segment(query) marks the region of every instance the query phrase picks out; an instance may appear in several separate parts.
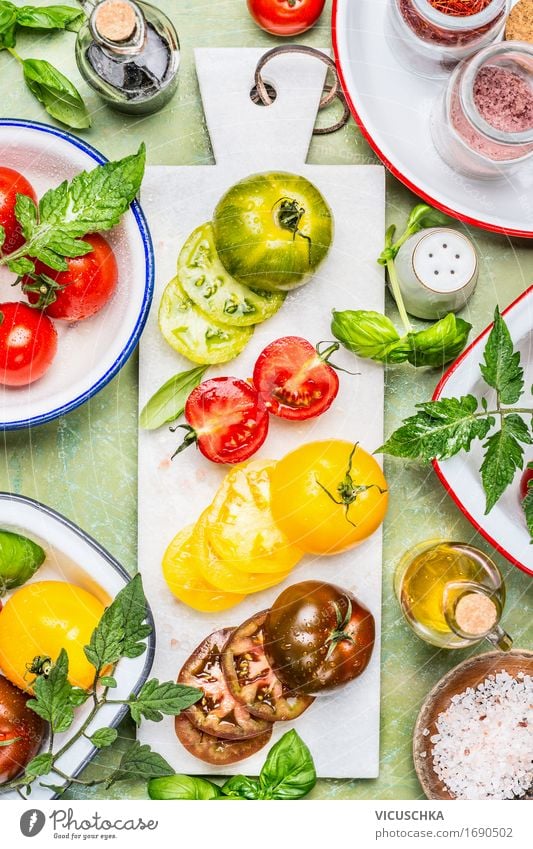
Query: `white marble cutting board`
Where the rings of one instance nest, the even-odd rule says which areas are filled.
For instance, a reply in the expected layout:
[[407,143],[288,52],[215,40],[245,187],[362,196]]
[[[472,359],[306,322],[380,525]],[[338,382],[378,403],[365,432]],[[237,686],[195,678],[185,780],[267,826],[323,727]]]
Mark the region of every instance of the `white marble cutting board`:
[[[385,197],[384,171],[381,166],[318,166],[305,163],[326,69],[316,60],[300,56],[281,57],[269,63],[263,76],[276,87],[278,96],[271,108],[254,105],[248,96],[261,49],[196,49],[195,56],[199,83],[216,166],[150,167],[143,185],[142,204],[151,228],[156,256],[156,289],[152,310],[140,346],[140,407],[172,375],[192,366],[168,347],[157,329],[157,313],[162,290],[175,273],[177,255],[190,231],[210,218],[220,196],[237,180],[258,171],[276,168],[301,173],[317,185],[332,208],[335,219],[335,239],[328,258],[308,285],[290,294],[281,310],[269,321],[259,326],[245,351],[233,362],[209,370],[209,376],[229,374],[247,379],[258,354],[267,343],[285,334],[301,334],[313,342],[330,339],[331,308],[362,308],[383,311],[384,277],[375,261],[383,246]],[[173,599],[162,578],[160,564],[165,549],[175,532],[196,519],[211,500],[227,469],[209,463],[192,447],[171,462],[170,457],[180,438],[165,427],[155,432],[139,431],[139,565],[156,622],[157,644],[153,673],[161,679],[174,679],[189,653],[214,629],[235,625],[272,603],[284,586],[308,579],[332,581],[351,590],[373,611],[379,633],[372,661],[363,676],[334,696],[319,699],[294,723],[276,723],[272,743],[293,725],[311,748],[320,777],[375,778],[379,772],[380,645],[382,540],[380,531],[354,551],[328,558],[305,558],[283,585],[249,597],[229,612],[201,615]],[[371,452],[383,441],[383,372],[380,366],[341,351],[335,359],[346,368],[361,372],[358,376],[341,375],[341,391],[331,409],[319,419],[299,424],[272,419],[269,434],[259,456],[278,458],[296,446],[315,439],[341,438],[359,442]],[[266,748],[248,760],[217,770],[190,756],[176,739],[171,717],[159,723],[143,723],[138,737],[161,752],[177,771],[193,774],[257,774],[265,758]]]

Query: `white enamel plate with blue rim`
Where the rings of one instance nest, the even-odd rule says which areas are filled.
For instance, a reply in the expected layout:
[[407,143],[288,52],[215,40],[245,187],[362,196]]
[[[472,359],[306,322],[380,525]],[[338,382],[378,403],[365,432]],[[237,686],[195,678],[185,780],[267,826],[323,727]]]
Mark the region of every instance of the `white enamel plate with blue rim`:
[[[119,270],[118,287],[111,301],[95,316],[78,323],[54,322],[58,332],[58,350],[51,367],[41,379],[25,387],[18,388],[0,387],[0,429],[8,430],[41,424],[71,411],[85,402],[103,388],[120,370],[136,347],[147,317],[153,292],[154,278],[153,251],[149,231],[139,204],[135,201],[116,228],[104,235],[115,251]],[[2,165],[18,170],[30,181],[39,197],[48,189],[84,170],[90,170],[107,160],[88,144],[72,135],[47,125],[19,120],[0,120],[0,161]],[[20,300],[19,291],[10,287],[15,277],[3,267],[0,271],[1,302]]]

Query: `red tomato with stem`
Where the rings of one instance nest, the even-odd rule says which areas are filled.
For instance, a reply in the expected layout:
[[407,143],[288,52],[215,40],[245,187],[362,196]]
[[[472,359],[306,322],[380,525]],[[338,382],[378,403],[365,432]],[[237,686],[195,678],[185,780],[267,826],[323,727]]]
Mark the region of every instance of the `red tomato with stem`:
[[254,385],[264,401],[269,412],[279,417],[297,421],[309,419],[320,415],[330,407],[339,390],[339,379],[334,369],[328,362],[328,356],[339,347],[337,343],[321,354],[305,339],[295,336],[288,336],[276,340],[267,346],[259,356],[254,369],[253,378]]
[[263,29],[271,34],[281,36],[291,36],[298,35],[308,30],[316,23],[324,8],[325,0],[247,0],[250,13],[255,22]]
[[269,417],[264,402],[254,387],[245,381],[234,377],[218,377],[203,382],[190,393],[185,406],[185,415],[188,425],[179,425],[187,431],[184,441],[173,456],[183,450],[191,444],[196,443],[202,454],[208,459],[217,463],[240,463],[252,456],[261,446],[265,440],[268,431]]
[[23,303],[10,302],[0,304],[0,384],[14,387],[27,385],[42,377],[52,363],[57,349],[57,332],[52,322],[47,316]]
[[[56,298],[45,307],[45,312],[51,317],[73,322],[87,318],[95,314],[105,306],[114,294],[118,280],[118,267],[114,253],[108,242],[100,234],[90,234],[82,239],[94,247],[92,251],[82,256],[66,259],[68,270],[60,271],[49,268],[38,260],[35,264],[36,279],[28,275],[23,280],[22,287],[30,303],[37,306],[47,304],[48,292],[52,288],[51,298]],[[58,284],[57,288],[46,281],[46,277]],[[44,279],[39,275],[45,275]]]
[[6,167],[0,167],[0,225],[5,229],[5,238],[2,248],[2,252],[5,256],[17,250],[24,244],[25,240],[21,227],[15,216],[15,207],[17,194],[28,195],[37,205],[37,196],[34,189],[28,181],[19,171]]

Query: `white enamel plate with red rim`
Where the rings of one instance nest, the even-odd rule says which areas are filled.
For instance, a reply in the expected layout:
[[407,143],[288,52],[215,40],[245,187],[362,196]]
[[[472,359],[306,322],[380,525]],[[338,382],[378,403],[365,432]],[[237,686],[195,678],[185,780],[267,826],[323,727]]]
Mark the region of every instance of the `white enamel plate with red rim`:
[[[485,498],[479,471],[483,458],[482,443],[474,442],[470,452],[461,454],[442,462],[434,461],[434,467],[441,481],[460,509],[481,534],[502,554],[512,563],[527,573],[533,576],[533,551],[519,498],[519,474],[489,514],[485,516]],[[488,389],[481,376],[480,367],[491,324],[473,343],[451,367],[438,385],[433,398],[437,400],[443,397],[458,397],[471,394],[479,399],[485,397],[490,409],[494,409],[495,392]],[[530,391],[533,381],[533,285],[504,311],[505,320],[511,334],[515,348],[521,355],[521,361],[524,368],[525,390],[519,406],[531,407]],[[533,460],[533,446],[525,446],[525,462]]]
[[469,179],[458,174],[442,161],[434,148],[430,132],[430,118],[433,106],[446,84],[447,80],[430,80],[416,75],[399,64],[389,47],[384,34],[387,6],[395,0],[333,0],[333,42],[338,70],[351,110],[365,137],[383,162],[400,181],[430,204],[470,224],[509,235],[533,238],[533,158],[525,162],[518,171],[509,178],[490,180]]

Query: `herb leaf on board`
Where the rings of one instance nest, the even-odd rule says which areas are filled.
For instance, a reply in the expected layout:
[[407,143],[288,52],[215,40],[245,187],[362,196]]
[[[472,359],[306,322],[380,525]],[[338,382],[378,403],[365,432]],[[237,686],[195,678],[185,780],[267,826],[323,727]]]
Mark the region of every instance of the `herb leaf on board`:
[[259,776],[259,782],[261,789],[261,798],[266,799],[288,800],[297,799],[308,794],[315,785],[317,778],[313,759],[308,748],[294,729],[285,733],[281,738],[270,750]]
[[152,430],[160,427],[177,419],[183,413],[187,399],[190,393],[201,381],[206,371],[209,366],[199,366],[190,370],[176,374],[163,384],[145,405],[140,415],[140,425],[143,429]]
[[221,787],[222,794],[230,798],[237,798],[251,800],[256,800],[262,798],[260,785],[258,780],[241,775],[235,775],[228,779]]
[[28,58],[23,60],[22,65],[25,82],[32,93],[43,105],[48,113],[57,120],[75,129],[84,129],[91,126],[91,120],[84,101],[73,83],[51,64],[45,60]]
[[149,797],[153,800],[208,800],[217,799],[222,796],[221,790],[215,783],[203,778],[179,774],[158,778],[154,778],[149,781],[148,788]]

